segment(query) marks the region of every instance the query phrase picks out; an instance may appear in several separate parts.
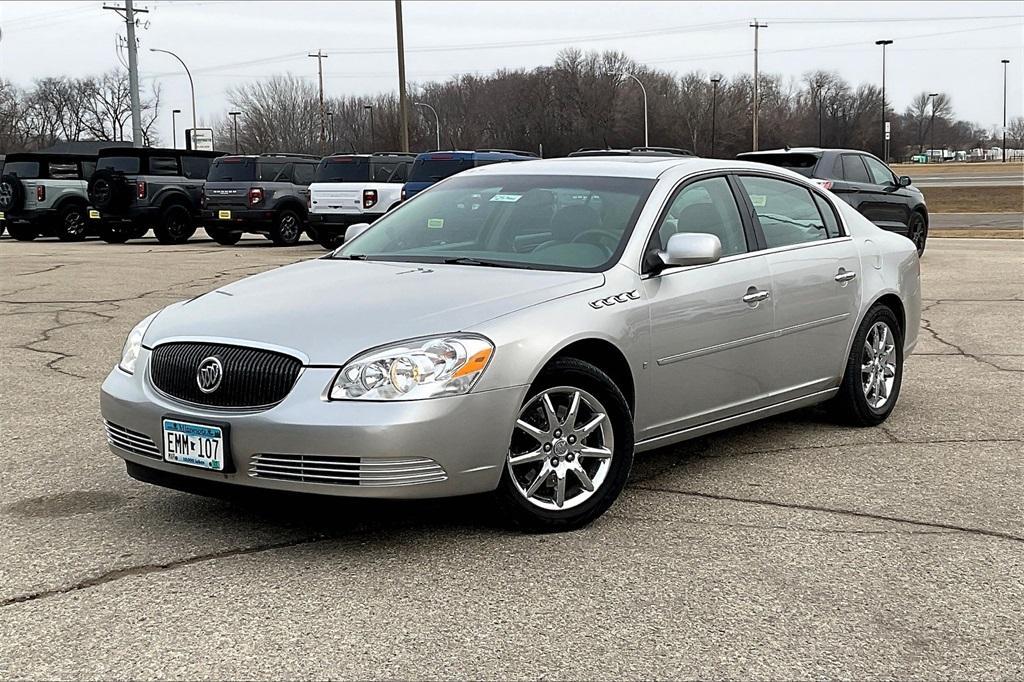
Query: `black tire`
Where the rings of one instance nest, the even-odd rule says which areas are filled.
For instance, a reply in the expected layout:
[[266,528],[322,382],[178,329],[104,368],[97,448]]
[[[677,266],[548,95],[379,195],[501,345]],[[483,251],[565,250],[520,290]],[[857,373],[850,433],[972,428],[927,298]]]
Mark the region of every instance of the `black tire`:
[[919,256],[923,256],[926,246],[928,230],[927,222],[924,216],[918,211],[914,211],[908,223],[908,231],[907,236],[916,245]]
[[[896,316],[891,309],[883,305],[875,305],[867,313],[854,339],[839,392],[830,402],[828,408],[836,420],[853,426],[875,426],[885,421],[896,405],[901,387],[903,371],[903,334]],[[863,375],[873,376],[863,368],[870,365],[866,342],[874,327],[879,324],[885,324],[891,335],[892,355],[895,359],[892,386],[885,391],[887,395],[885,402],[877,406],[870,404]]]
[[317,234],[317,242],[324,248],[328,250],[334,250],[344,242],[343,234],[322,232]]
[[158,224],[154,229],[155,236],[160,244],[171,245],[186,243],[197,230],[193,217],[187,208],[180,204],[171,204],[161,211]]
[[271,228],[270,237],[274,244],[280,246],[292,246],[298,243],[301,238],[303,231],[302,220],[298,213],[290,209],[285,209],[280,211],[273,227]]
[[0,212],[13,214],[19,212],[24,205],[25,197],[25,191],[24,186],[19,178],[12,174],[7,174],[0,177]]
[[232,232],[208,226],[204,228],[209,237],[219,244],[228,246],[237,244],[242,236],[241,232]]
[[[629,406],[621,391],[603,371],[591,364],[572,358],[556,359],[546,367],[531,387],[522,408],[530,406],[536,398],[549,389],[565,387],[589,394],[601,402],[615,438],[607,473],[590,496],[576,506],[560,509],[544,509],[528,501],[506,463],[495,496],[503,520],[509,521],[519,528],[532,532],[556,532],[572,530],[585,526],[605,512],[615,501],[627,482],[633,459],[633,425]],[[556,405],[559,419],[566,419],[563,408]],[[563,464],[573,461],[571,454],[563,457]],[[510,452],[516,445],[517,434],[513,434]],[[581,437],[578,443],[582,445],[585,437]],[[544,452],[555,452],[556,447]]]
[[38,232],[36,228],[30,225],[13,223],[8,225],[8,232],[15,240],[22,241],[32,241],[38,236]]
[[109,169],[101,169],[94,172],[88,181],[87,190],[90,202],[95,208],[104,211],[117,210],[126,207],[131,201],[134,189],[123,173]]
[[102,240],[110,244],[122,244],[132,237],[132,233],[128,229],[114,228],[108,225],[103,225],[99,231],[99,235]]
[[62,208],[59,212],[57,225],[55,227],[55,234],[61,241],[70,242],[82,241],[86,238],[88,231],[88,221],[85,207],[77,204],[72,204]]

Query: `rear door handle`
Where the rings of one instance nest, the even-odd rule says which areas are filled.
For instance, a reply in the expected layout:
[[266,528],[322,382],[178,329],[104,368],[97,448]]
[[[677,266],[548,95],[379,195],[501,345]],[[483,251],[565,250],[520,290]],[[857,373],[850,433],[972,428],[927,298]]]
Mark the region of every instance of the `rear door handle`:
[[747,294],[742,297],[743,302],[750,304],[755,304],[770,298],[770,292],[766,290],[757,290],[753,287],[750,287]]
[[839,271],[834,278],[836,282],[844,283],[848,282],[852,280],[857,276],[856,272],[852,271],[848,271],[841,267]]

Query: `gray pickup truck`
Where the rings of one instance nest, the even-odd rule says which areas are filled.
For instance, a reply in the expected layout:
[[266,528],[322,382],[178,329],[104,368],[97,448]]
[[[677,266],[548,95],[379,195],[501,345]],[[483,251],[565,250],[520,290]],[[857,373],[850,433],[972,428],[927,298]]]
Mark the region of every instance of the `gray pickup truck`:
[[186,242],[195,232],[200,221],[200,207],[201,195],[211,161],[224,154],[220,152],[151,148],[134,148],[115,147],[100,150],[95,171],[89,181],[90,222],[99,224],[100,236],[109,243],[120,243],[142,236],[152,228],[160,244],[177,244]]
[[64,241],[79,241],[87,236],[86,212],[87,208],[86,184],[96,165],[96,157],[88,155],[41,153],[15,153],[6,155],[0,175],[0,226],[5,227],[16,240],[30,241],[39,236],[55,236]]

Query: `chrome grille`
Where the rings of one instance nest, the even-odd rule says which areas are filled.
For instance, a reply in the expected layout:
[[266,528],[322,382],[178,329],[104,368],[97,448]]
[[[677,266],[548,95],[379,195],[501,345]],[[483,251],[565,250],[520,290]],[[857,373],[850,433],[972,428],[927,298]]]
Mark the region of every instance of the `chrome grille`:
[[161,452],[155,443],[146,435],[104,420],[107,438],[109,443],[119,448],[138,455],[162,460]]
[[[196,342],[173,342],[158,346],[153,350],[150,366],[151,381],[157,389],[173,398],[199,405],[228,408],[265,408],[281,402],[292,388],[301,370],[301,361],[294,357],[273,351],[220,344]],[[208,394],[201,391],[197,382],[197,371],[201,362],[208,357],[217,357],[223,368],[220,386]]]
[[250,459],[248,475],[254,477],[317,483],[366,487],[387,487],[441,482],[447,480],[447,474],[437,462],[427,458],[372,459],[353,457],[337,457],[318,455],[257,454]]

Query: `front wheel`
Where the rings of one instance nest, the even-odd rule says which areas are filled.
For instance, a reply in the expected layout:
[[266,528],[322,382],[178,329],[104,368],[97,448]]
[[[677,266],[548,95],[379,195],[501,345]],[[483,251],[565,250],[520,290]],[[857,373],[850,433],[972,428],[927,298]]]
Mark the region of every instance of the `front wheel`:
[[869,310],[855,337],[839,392],[832,400],[830,407],[833,414],[839,421],[858,426],[875,426],[885,421],[894,408],[900,392],[903,372],[903,338],[896,316],[888,307],[877,305]]
[[298,243],[301,237],[303,229],[299,215],[296,212],[289,209],[285,209],[280,212],[276,222],[272,228],[269,236],[276,246],[292,246]]
[[919,257],[923,255],[926,245],[928,228],[924,217],[921,213],[915,212],[912,215],[908,224],[908,231],[907,236],[913,242],[917,249]]
[[84,240],[86,236],[87,226],[85,208],[78,206],[68,206],[60,211],[59,220],[56,231],[56,236],[62,241],[71,242]]
[[633,426],[629,408],[622,393],[610,378],[597,367],[577,359],[559,359],[552,363],[535,382],[517,416],[497,496],[500,505],[514,523],[528,530],[546,532],[570,530],[583,527],[605,512],[616,500],[626,483],[633,460]]
[[195,233],[196,227],[189,211],[185,206],[175,204],[164,209],[160,216],[158,225],[154,228],[154,232],[160,244],[184,244]]

